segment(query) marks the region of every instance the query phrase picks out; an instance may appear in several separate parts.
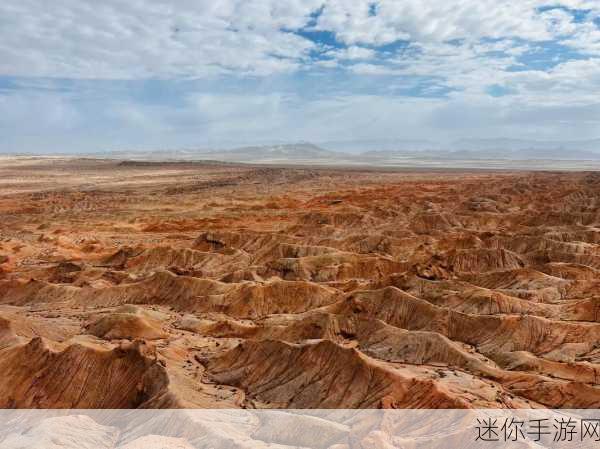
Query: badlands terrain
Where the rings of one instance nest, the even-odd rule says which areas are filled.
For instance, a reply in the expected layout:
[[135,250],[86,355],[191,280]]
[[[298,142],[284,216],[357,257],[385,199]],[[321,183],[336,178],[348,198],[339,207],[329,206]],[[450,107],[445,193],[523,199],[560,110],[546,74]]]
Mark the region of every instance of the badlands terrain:
[[276,167],[200,162],[160,163],[87,159],[0,158],[0,408],[600,408],[600,174],[589,172],[545,172]]

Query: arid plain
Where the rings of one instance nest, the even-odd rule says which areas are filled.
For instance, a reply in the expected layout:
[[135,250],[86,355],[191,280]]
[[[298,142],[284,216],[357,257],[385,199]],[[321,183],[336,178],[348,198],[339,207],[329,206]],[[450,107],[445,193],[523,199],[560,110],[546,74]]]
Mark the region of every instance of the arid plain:
[[600,408],[600,174],[580,172],[468,171],[270,167],[213,163],[147,163],[65,158],[2,158],[0,168],[0,408],[243,408],[532,408]]

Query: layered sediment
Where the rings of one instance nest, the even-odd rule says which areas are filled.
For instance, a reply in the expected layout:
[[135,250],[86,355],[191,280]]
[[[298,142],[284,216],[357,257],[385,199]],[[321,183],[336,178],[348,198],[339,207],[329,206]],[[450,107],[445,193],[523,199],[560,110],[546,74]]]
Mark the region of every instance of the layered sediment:
[[0,407],[34,408],[243,407],[274,408],[516,408],[531,407],[600,408],[600,214],[595,203],[600,191],[599,176],[593,173],[427,172],[257,167],[210,164],[142,164],[99,161],[15,159],[0,171]]

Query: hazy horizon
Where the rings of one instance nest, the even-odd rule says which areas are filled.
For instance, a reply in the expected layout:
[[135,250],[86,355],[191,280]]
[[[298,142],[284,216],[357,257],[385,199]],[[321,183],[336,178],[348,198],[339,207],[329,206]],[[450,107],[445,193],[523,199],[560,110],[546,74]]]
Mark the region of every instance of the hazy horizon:
[[306,140],[288,141],[223,142],[218,145],[157,146],[133,146],[83,150],[78,149],[64,150],[59,148],[43,150],[0,150],[0,154],[9,155],[73,155],[132,154],[180,152],[194,154],[227,153],[233,151],[246,149],[250,151],[254,149],[258,150],[282,148],[301,149],[305,146],[313,146],[323,151],[351,155],[359,155],[365,153],[379,152],[420,153],[437,152],[441,153],[468,152],[485,154],[491,151],[502,151],[507,155],[523,150],[558,152],[565,151],[565,156],[581,154],[596,154],[600,157],[600,138],[596,139],[565,141],[544,141],[504,138],[473,139],[465,138],[449,142],[444,142],[422,139],[365,139],[353,141],[349,140],[311,141]]

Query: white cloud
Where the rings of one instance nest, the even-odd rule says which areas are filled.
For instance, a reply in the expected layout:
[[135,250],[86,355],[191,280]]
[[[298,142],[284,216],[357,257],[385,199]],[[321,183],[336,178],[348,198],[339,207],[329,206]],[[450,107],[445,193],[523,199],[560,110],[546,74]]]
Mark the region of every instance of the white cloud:
[[600,89],[600,60],[594,59],[571,61],[559,64],[547,72],[541,71],[529,71],[508,73],[503,75],[504,81],[515,88],[519,93],[520,100],[527,104],[544,105],[578,105],[595,104],[598,100],[597,94]]
[[[54,0],[50,6],[38,0],[6,0],[0,3],[0,73],[4,75],[79,78],[133,79],[155,77],[203,77],[227,73],[264,76],[298,70],[312,64],[309,52],[322,50],[318,44],[291,32],[312,25],[313,29],[332,33],[350,47],[337,50],[337,59],[371,59],[374,55],[372,50],[354,44],[373,45],[389,44],[402,38],[417,43],[441,43],[454,39],[465,39],[475,42],[483,38],[539,40],[569,38],[569,44],[595,52],[599,45],[598,30],[593,22],[575,23],[568,12],[556,8],[540,13],[537,8],[548,4],[592,9],[592,14],[600,13],[597,1],[573,0],[442,0],[424,2],[420,0],[292,0],[283,2],[278,0],[175,0],[170,2],[105,0],[101,2],[90,0]],[[311,25],[314,15],[320,11],[316,23]]]
[[[519,37],[527,39],[546,39],[551,37],[547,29],[545,22],[535,10],[536,2],[524,0],[517,2],[505,0],[453,0],[424,2],[419,0],[380,0],[376,2],[369,2],[361,0],[347,0],[345,1],[328,1],[317,25],[318,29],[335,31],[341,40],[350,44],[358,43],[385,44],[401,39],[421,41],[442,41],[467,38],[474,39],[485,37]],[[369,4],[377,3],[377,15],[369,15]]]
[[[316,139],[365,138],[390,135],[418,137],[470,132],[478,135],[586,133],[598,122],[600,79],[600,28],[594,19],[600,17],[599,0],[291,0],[174,0],[167,2],[144,0],[53,0],[50,5],[40,0],[3,0],[0,4],[0,77],[12,76],[10,89],[0,85],[0,126],[5,140],[44,144],[44,136],[61,135],[60,143],[95,141],[94,145],[188,144],[204,140]],[[157,79],[175,83],[185,80],[199,80],[201,87],[180,93],[175,104],[155,98],[138,99],[127,89]],[[567,8],[590,10],[576,20]],[[68,93],[59,78],[77,80]],[[407,90],[419,91],[423,99],[399,95]],[[131,80],[131,86],[102,80]],[[36,123],[37,137],[27,126]],[[503,95],[491,97],[492,87]],[[248,79],[259,83],[245,88]],[[452,128],[457,117],[465,120]]]
[[374,58],[376,56],[376,52],[372,49],[356,46],[349,46],[349,47],[341,49],[326,51],[325,55],[333,57],[337,59],[344,60],[365,60]]
[[600,56],[600,29],[593,21],[589,21],[582,24],[579,24],[576,30],[572,35],[565,38],[562,43],[571,47],[587,55]]
[[335,68],[339,67],[339,61],[336,59],[321,59],[323,60],[318,60],[314,62],[314,65],[318,67],[329,68]]
[[215,2],[209,0],[191,1],[180,0],[166,3],[137,0],[125,2],[110,0],[99,2],[88,0],[55,0],[50,7],[35,0],[9,0],[0,3],[0,73],[5,75],[80,78],[93,78],[196,77],[228,72],[263,75],[294,70],[315,43],[280,29],[286,28],[295,29],[307,22],[308,15],[319,3],[308,1],[294,1],[286,2],[226,0]]
[[576,23],[574,22],[572,14],[562,9],[551,9],[540,14],[541,18],[547,22],[547,26],[549,31],[552,36],[563,36],[574,33],[578,27]]
[[400,75],[403,73],[399,70],[385,65],[380,65],[364,63],[356,63],[358,64],[353,64],[350,68],[353,72],[359,75]]

